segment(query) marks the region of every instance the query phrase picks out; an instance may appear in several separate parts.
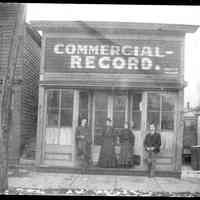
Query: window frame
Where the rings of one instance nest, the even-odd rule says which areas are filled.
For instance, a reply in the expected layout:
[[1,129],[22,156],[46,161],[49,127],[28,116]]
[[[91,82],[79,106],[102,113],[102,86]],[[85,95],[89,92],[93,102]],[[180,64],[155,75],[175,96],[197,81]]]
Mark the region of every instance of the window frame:
[[[160,116],[159,123],[157,126],[157,129],[162,132],[167,132],[169,131],[174,132],[176,128],[176,99],[174,102],[174,109],[169,111],[163,110],[163,98],[161,97],[165,96],[169,96],[175,99],[175,97],[176,97],[174,93],[169,92],[165,92],[159,93],[161,92],[150,91],[152,92],[147,92],[147,112],[146,110],[147,116],[146,121],[147,127],[149,124],[148,113],[151,112],[155,111],[153,110],[149,110],[148,107],[149,98],[149,94],[155,94],[159,95],[159,102],[160,104],[159,111],[158,111]],[[167,112],[173,113],[173,129],[162,129],[162,121],[163,113],[164,113]]]
[[142,117],[143,113],[142,109],[139,108],[139,110],[136,110],[134,112],[133,108],[133,100],[134,100],[133,98],[134,94],[140,94],[141,96],[141,108],[144,100],[143,93],[145,92],[141,91],[141,92],[138,91],[134,92],[136,91],[132,91],[129,93],[129,97],[130,103],[129,102],[130,110],[128,111],[129,113],[129,119],[131,120],[129,120],[131,124],[133,121],[133,112],[137,113],[135,112],[140,112],[140,127],[138,128],[134,128],[132,127],[130,128],[136,131],[141,131],[142,129]]

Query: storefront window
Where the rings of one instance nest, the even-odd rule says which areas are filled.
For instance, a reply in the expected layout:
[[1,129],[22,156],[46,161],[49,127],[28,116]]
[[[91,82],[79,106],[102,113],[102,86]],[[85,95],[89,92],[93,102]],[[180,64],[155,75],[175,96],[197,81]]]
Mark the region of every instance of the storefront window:
[[50,127],[58,127],[58,109],[50,108],[48,108],[47,113],[48,120],[47,121],[47,126]]
[[141,128],[141,108],[142,98],[142,94],[136,94],[138,93],[132,95],[132,104],[133,102],[132,111],[132,116],[133,126],[132,128],[136,130],[140,130]]
[[148,111],[148,124],[152,124],[152,123],[156,125],[157,127],[158,128],[159,128],[160,118],[160,112]]
[[148,124],[154,123],[157,127],[158,128],[162,130],[174,130],[174,120],[175,100],[173,96],[171,95],[159,94],[152,93],[148,94],[148,114],[147,118],[148,120]]
[[59,102],[59,90],[50,90],[48,91],[47,100],[47,107],[50,108],[57,108],[58,110]]
[[73,90],[48,90],[47,93],[47,119],[46,136],[46,140],[47,144],[52,144],[67,145],[71,143],[71,131],[72,127],[73,109]]
[[116,95],[114,96],[113,115],[113,124],[114,128],[119,129],[120,129],[124,127],[125,120],[125,116],[126,100],[126,96],[124,95]]
[[50,127],[58,127],[58,122],[59,106],[59,91],[57,90],[50,90],[49,92],[48,90],[47,101],[47,126]]
[[95,127],[94,144],[96,145],[100,145],[101,143],[101,137],[104,126],[105,128],[107,115],[108,109],[107,111],[108,101],[108,97],[107,93],[99,92],[95,94]]
[[71,127],[72,125],[73,106],[73,90],[62,90],[61,97],[61,121],[60,126],[63,127],[69,127],[67,126]]
[[86,118],[88,119],[88,123],[89,123],[88,114],[88,92],[81,91],[79,94],[80,98],[79,99],[79,125],[82,118]]
[[174,116],[175,104],[175,100],[173,96],[167,95],[162,94],[162,111],[161,128],[163,130],[173,130],[174,128]]

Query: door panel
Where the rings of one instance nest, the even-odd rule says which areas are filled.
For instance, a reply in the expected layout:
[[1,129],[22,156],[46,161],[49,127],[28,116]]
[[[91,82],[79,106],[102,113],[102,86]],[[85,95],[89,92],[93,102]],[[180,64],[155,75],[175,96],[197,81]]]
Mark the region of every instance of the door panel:
[[94,93],[94,108],[95,106],[94,113],[94,140],[93,140],[95,145],[101,145],[101,139],[102,131],[106,124],[106,119],[108,116],[108,93],[99,91]]
[[44,164],[51,165],[56,165],[73,166],[74,148],[74,137],[72,121],[73,121],[74,90],[60,89],[58,90],[47,90],[47,120],[45,141]]
[[[147,124],[155,123],[159,132],[160,132],[161,136],[161,145],[160,152],[157,157],[157,168],[161,170],[171,170],[174,168],[175,158],[175,152],[176,130],[176,99],[174,94],[172,93],[150,93],[148,94],[147,115]],[[147,129],[148,131],[148,126]]]
[[142,169],[141,168],[143,164],[143,144],[142,125],[142,115],[144,115],[144,109],[142,109],[143,101],[143,97],[142,93],[130,92],[129,96],[130,100],[130,109],[129,111],[130,117],[129,119],[132,131],[135,137],[134,154],[140,157],[140,163],[137,163],[139,164],[134,167],[140,169]]
[[127,106],[128,101],[127,103],[127,97],[128,99],[127,93],[120,93],[122,94],[117,93],[119,94],[114,94],[113,99],[113,112],[112,110],[113,116],[112,115],[113,123],[113,127],[118,130],[122,129],[124,126],[125,121],[127,121],[127,117],[126,112],[128,104]]

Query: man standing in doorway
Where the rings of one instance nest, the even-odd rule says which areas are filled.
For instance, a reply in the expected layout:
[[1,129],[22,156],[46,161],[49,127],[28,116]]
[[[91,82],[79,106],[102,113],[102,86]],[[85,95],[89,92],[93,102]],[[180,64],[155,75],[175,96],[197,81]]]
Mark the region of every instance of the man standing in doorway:
[[156,129],[154,124],[150,124],[150,131],[145,137],[144,142],[144,146],[145,150],[147,153],[146,161],[148,166],[149,177],[153,177],[155,173],[156,156],[160,151],[161,142],[161,138],[160,134],[156,132]]
[[82,118],[81,121],[81,123],[79,127],[77,127],[76,132],[77,149],[77,153],[78,157],[81,162],[82,166],[82,173],[86,173],[87,169],[88,168],[90,163],[91,149],[91,143],[90,131],[88,127],[87,126],[87,120],[86,118]]

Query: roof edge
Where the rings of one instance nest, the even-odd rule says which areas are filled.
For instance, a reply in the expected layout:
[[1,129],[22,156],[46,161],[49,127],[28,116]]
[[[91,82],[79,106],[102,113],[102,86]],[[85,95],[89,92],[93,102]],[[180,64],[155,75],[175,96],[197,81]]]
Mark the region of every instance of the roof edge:
[[49,21],[43,20],[45,21],[31,21],[29,22],[32,26],[33,27],[39,30],[45,30],[55,28],[63,28],[63,27],[67,28],[71,27],[72,28],[76,28],[80,27],[80,25],[84,24],[90,26],[94,28],[109,28],[107,29],[114,28],[127,29],[140,30],[144,30],[163,31],[175,31],[179,32],[192,33],[196,32],[199,26],[197,25],[192,25],[176,24],[156,23],[145,23],[125,22],[121,22],[93,21]]

